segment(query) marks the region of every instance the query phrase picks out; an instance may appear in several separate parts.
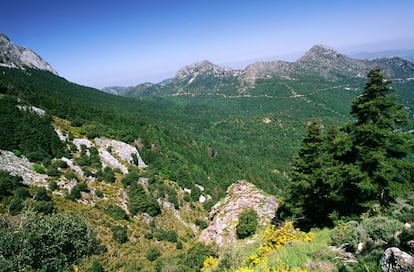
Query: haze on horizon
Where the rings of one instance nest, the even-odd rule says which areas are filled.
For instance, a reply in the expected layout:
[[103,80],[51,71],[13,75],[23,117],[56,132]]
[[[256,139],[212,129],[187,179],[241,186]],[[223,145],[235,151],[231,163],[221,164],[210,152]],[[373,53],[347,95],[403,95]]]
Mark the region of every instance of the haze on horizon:
[[314,44],[325,44],[343,53],[366,51],[370,52],[397,49],[414,49],[414,21],[412,17],[414,10],[414,1],[406,0],[389,1],[385,0],[340,0],[334,1],[312,0],[289,0],[279,1],[265,0],[251,1],[247,0],[171,1],[164,0],[138,1],[91,0],[55,1],[50,0],[38,1],[25,0],[2,2],[2,15],[0,19],[0,31],[6,34],[14,43],[32,49],[53,66],[60,75],[73,82],[99,88],[116,85],[129,86],[145,82],[156,82],[173,76],[183,66],[206,59],[216,64],[239,68],[258,60],[283,60],[294,61]]

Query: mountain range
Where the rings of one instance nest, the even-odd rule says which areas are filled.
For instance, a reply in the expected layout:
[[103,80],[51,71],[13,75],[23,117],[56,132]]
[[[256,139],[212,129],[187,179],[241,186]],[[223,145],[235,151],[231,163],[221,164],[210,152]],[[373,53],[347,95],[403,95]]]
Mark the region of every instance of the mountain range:
[[277,61],[257,62],[249,65],[243,69],[234,69],[216,65],[206,60],[198,62],[184,67],[179,70],[174,78],[165,80],[157,84],[151,83],[145,83],[130,87],[107,87],[102,91],[123,96],[136,97],[152,95],[162,96],[169,95],[196,95],[210,93],[229,95],[246,95],[253,94],[256,80],[277,77],[292,80],[300,79],[306,77],[314,77],[333,82],[344,79],[355,78],[364,78],[368,71],[375,67],[379,67],[387,77],[396,80],[410,80],[414,78],[414,64],[405,58],[399,57],[392,57],[364,60],[352,58],[340,53],[325,45],[315,45],[295,62]]

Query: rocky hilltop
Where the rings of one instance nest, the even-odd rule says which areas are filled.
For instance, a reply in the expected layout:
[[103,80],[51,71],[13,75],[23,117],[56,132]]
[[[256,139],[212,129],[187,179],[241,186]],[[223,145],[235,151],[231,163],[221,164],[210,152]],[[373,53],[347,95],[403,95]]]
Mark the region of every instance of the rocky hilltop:
[[16,45],[4,34],[0,33],[0,66],[15,68],[22,68],[27,67],[42,70],[48,71],[52,73],[57,75],[57,71],[49,64],[33,51],[27,48]]

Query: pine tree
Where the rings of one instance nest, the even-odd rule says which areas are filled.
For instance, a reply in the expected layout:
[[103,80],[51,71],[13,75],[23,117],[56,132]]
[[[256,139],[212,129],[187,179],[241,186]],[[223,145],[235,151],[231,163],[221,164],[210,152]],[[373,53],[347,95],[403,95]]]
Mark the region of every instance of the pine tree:
[[409,153],[413,150],[412,139],[409,134],[402,133],[400,129],[408,124],[408,119],[407,114],[403,109],[401,105],[397,103],[395,96],[389,96],[394,90],[389,85],[392,81],[384,78],[379,68],[371,70],[368,74],[368,79],[365,87],[361,95],[353,100],[351,114],[355,118],[354,122],[347,125],[344,130],[350,136],[352,143],[352,148],[345,157],[345,162],[356,166],[360,172],[356,184],[359,190],[361,200],[365,206],[369,206],[374,203],[378,203],[382,206],[385,206],[396,197],[400,195],[405,185],[410,181],[412,165],[406,158]]
[[314,225],[320,226],[332,224],[329,215],[336,209],[337,203],[340,203],[342,198],[339,191],[341,187],[338,176],[338,167],[332,156],[333,154],[330,149],[332,148],[331,142],[337,133],[335,129],[331,129],[328,134],[324,134],[322,127],[317,121],[311,120],[308,125],[308,135],[303,141],[300,149],[292,164],[293,168],[291,175],[291,181],[288,185],[287,189],[286,208],[293,214],[302,218],[300,223],[302,228],[310,227]]

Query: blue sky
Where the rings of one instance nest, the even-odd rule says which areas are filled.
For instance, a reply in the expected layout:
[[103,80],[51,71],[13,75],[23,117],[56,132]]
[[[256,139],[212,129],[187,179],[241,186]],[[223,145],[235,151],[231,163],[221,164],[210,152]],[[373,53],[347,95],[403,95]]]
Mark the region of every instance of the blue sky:
[[114,85],[129,86],[148,81],[154,82],[174,76],[176,71],[183,66],[198,61],[207,59],[216,64],[239,68],[258,60],[294,60],[315,44],[326,44],[341,52],[362,51],[378,51],[392,49],[414,49],[414,1],[410,0],[269,0],[226,0],[182,1],[82,0],[62,1],[50,0],[18,0],[3,2],[0,7],[0,31],[6,34],[14,43],[33,49],[54,67],[60,75],[74,82],[99,88]]

